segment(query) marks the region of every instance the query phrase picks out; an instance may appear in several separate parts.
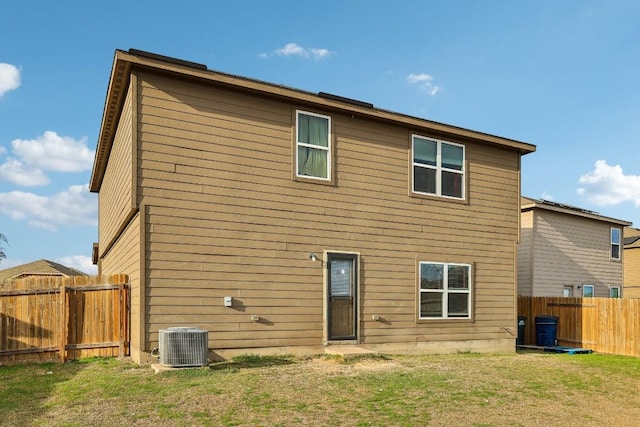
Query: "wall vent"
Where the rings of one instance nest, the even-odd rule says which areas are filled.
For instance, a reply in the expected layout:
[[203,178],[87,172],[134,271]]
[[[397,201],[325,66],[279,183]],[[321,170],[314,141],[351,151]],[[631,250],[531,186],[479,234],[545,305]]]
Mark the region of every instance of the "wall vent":
[[201,329],[190,327],[173,327],[159,330],[159,359],[161,365],[173,367],[208,366],[208,332]]

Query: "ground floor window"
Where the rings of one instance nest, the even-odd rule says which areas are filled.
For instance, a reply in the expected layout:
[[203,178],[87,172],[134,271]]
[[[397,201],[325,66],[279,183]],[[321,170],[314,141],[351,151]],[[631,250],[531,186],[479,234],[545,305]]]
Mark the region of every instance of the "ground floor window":
[[419,262],[419,319],[465,318],[470,318],[471,314],[471,266],[466,264],[426,262]]
[[583,298],[590,298],[595,296],[594,293],[594,285],[590,285],[587,284],[583,285]]
[[611,285],[609,289],[609,294],[610,298],[619,298],[621,297],[620,292],[620,286],[615,286]]

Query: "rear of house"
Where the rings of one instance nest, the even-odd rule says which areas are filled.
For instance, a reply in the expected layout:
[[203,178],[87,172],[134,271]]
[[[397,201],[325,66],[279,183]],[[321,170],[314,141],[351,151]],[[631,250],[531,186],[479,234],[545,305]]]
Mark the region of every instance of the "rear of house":
[[133,50],[116,52],[109,85],[90,189],[99,193],[99,241],[93,254],[102,274],[125,273],[131,278],[131,347],[134,360],[147,361],[151,350],[158,345],[159,329],[189,325],[207,330],[212,357],[259,351],[320,352],[327,345],[347,343],[384,351],[514,351],[516,309],[516,245],[519,237],[520,157],[536,149],[529,144],[377,109],[371,104],[322,93],[316,94],[208,70],[206,66]]
[[623,286],[623,229],[629,222],[600,215],[594,212],[567,205],[545,200],[538,200],[522,197],[521,241],[518,247],[518,294],[528,296],[602,297],[621,297]]

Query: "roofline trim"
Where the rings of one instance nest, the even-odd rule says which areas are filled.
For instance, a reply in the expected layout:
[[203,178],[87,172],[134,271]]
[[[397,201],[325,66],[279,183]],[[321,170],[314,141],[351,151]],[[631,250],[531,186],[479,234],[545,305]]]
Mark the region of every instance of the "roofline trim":
[[521,204],[521,212],[526,212],[535,209],[539,209],[557,212],[580,217],[591,219],[623,226],[629,226],[633,223],[625,220],[623,220],[609,217],[595,213],[583,212],[573,210],[545,204],[533,199],[523,197],[523,198],[531,201],[529,203]]

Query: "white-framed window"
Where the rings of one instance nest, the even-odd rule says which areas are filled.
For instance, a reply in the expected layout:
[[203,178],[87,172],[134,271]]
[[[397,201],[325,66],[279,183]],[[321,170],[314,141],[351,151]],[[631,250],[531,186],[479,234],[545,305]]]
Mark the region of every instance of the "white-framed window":
[[459,318],[467,319],[471,318],[471,265],[463,264],[428,262],[419,262],[419,319],[442,319]]
[[572,297],[573,295],[573,286],[569,285],[564,285],[563,290],[563,297]]
[[459,144],[438,140],[417,135],[412,135],[412,189],[414,193],[440,196],[461,199],[465,199],[465,147]]
[[621,236],[621,232],[620,228],[616,228],[612,227],[610,231],[610,245],[611,243],[610,255],[611,259],[615,260],[619,260],[620,258]]
[[582,297],[585,298],[591,298],[595,296],[594,293],[594,285],[584,284],[586,285],[583,285],[582,293]]
[[301,177],[328,181],[331,180],[331,124],[331,118],[328,116],[298,110],[296,113],[296,176]]
[[621,291],[620,293],[621,287],[616,285],[612,285],[609,289],[609,297],[612,298],[621,298]]

